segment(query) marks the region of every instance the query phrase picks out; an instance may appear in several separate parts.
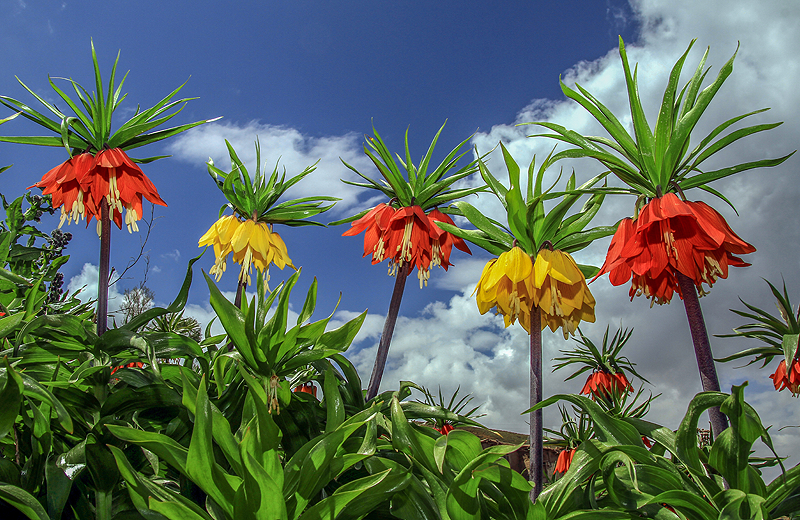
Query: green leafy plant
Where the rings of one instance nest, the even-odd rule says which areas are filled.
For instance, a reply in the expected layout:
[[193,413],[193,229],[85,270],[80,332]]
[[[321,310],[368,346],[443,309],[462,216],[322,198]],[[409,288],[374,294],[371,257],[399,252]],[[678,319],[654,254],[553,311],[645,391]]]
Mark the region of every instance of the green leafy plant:
[[763,360],[762,369],[776,356],[783,357],[777,369],[770,377],[773,381],[776,390],[787,388],[796,396],[800,393],[800,349],[797,344],[800,337],[799,310],[793,310],[786,287],[784,282],[782,294],[771,282],[765,280],[775,298],[780,317],[775,316],[740,299],[750,312],[731,309],[735,314],[755,321],[735,328],[733,334],[717,335],[721,337],[740,337],[758,340],[768,345],[746,349],[718,360],[724,362],[755,356],[747,365]]
[[750,312],[732,309],[732,312],[742,317],[754,321],[736,327],[733,334],[722,334],[717,337],[754,339],[767,344],[757,347],[749,348],[717,360],[723,363],[752,356],[754,357],[747,365],[760,361],[763,367],[770,363],[775,356],[783,356],[788,365],[797,355],[798,336],[800,338],[800,310],[793,308],[784,282],[781,292],[770,282],[765,280],[776,300],[776,304],[780,317],[740,300]]
[[416,266],[421,289],[427,284],[431,269],[438,265],[447,270],[450,265],[449,258],[454,246],[467,253],[471,253],[464,241],[443,230],[439,223],[451,223],[449,208],[438,208],[461,198],[483,191],[484,187],[466,188],[454,188],[457,182],[467,178],[478,170],[474,161],[459,167],[459,161],[467,152],[457,153],[469,138],[451,150],[438,166],[431,168],[434,148],[443,129],[444,123],[435,136],[426,152],[417,165],[412,162],[407,129],[405,136],[405,159],[396,153],[397,162],[379,134],[373,129],[374,137],[367,137],[364,151],[376,167],[383,179],[377,182],[343,161],[345,165],[367,182],[363,183],[342,180],[347,184],[381,191],[389,200],[356,215],[331,223],[337,225],[350,222],[352,227],[342,236],[354,236],[364,231],[364,256],[371,255],[373,265],[389,260],[389,275],[396,279],[367,392],[370,399],[378,394],[407,277]]
[[[485,414],[475,414],[480,405],[466,411],[465,410],[474,397],[470,394],[465,395],[456,403],[456,399],[461,386],[456,389],[448,401],[446,401],[442,394],[441,387],[439,387],[438,394],[438,400],[428,389],[423,386],[422,389],[424,401],[416,400],[419,402],[434,406],[438,406],[444,409],[466,418],[475,419],[485,416]],[[433,427],[441,433],[446,434],[453,430],[459,423],[450,421],[443,419],[437,419],[430,423]]]
[[580,394],[590,394],[595,398],[606,398],[611,399],[611,394],[624,394],[633,389],[623,371],[625,369],[643,381],[648,381],[635,371],[634,364],[625,356],[621,356],[621,350],[630,338],[634,331],[618,329],[609,342],[609,329],[607,326],[600,349],[579,329],[580,338],[574,340],[581,345],[571,350],[560,350],[563,356],[555,358],[554,371],[571,365],[578,364],[579,368],[564,380],[568,381],[588,371],[592,371]]
[[[555,395],[537,406],[543,407],[565,399],[593,419],[595,437],[585,441],[578,447],[567,474],[540,495],[539,502],[547,512],[547,518],[594,518],[600,508],[613,518],[649,517],[707,519],[730,518],[774,518],[799,512],[797,497],[800,490],[800,466],[790,469],[767,486],[749,460],[753,444],[760,438],[774,454],[770,436],[754,409],[743,400],[745,385],[732,387],[731,394],[708,392],[698,394],[692,401],[676,433],[660,425],[633,417],[614,417],[590,399],[575,395]],[[719,406],[730,420],[730,426],[716,438],[708,451],[700,448],[697,435],[697,425],[702,413],[712,406]],[[653,438],[658,444],[648,451],[642,443],[642,436]]]
[[[509,177],[507,188],[488,169],[482,159],[478,160],[480,172],[487,186],[502,204],[507,214],[507,226],[487,217],[467,202],[460,201],[454,205],[477,229],[463,230],[445,223],[441,224],[442,229],[471,242],[499,256],[485,265],[475,291],[479,311],[483,314],[494,308],[498,314],[503,314],[506,328],[518,320],[530,336],[531,389],[531,407],[542,400],[542,331],[547,325],[554,333],[560,326],[565,338],[576,331],[581,321],[594,322],[594,299],[586,283],[585,276],[596,273],[596,267],[578,265],[570,254],[585,248],[594,240],[614,233],[616,226],[585,229],[599,209],[604,197],[601,193],[592,195],[578,212],[567,215],[585,191],[603,179],[606,174],[597,175],[577,190],[574,172],[567,181],[565,192],[552,192],[561,176],[548,188],[544,187],[545,173],[553,158],[549,155],[536,171],[534,156],[527,171],[527,192],[524,197],[519,166],[501,142],[500,147]],[[541,413],[531,413],[531,476],[536,481],[534,495],[542,490],[543,460],[542,444],[543,428]],[[549,212],[545,212],[545,202],[560,199]]]

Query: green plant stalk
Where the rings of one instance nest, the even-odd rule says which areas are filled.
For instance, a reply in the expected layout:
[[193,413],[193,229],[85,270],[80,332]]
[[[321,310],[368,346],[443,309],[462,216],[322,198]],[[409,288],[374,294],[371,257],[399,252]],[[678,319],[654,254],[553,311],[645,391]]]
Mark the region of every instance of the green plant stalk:
[[[530,493],[531,502],[535,502],[542,490],[543,482],[543,423],[542,408],[530,412],[530,459],[529,480],[534,486]],[[542,401],[542,346],[541,323],[541,310],[537,307],[532,308],[530,330],[530,406],[533,407]]]
[[[241,309],[242,299],[246,289],[246,281],[241,281],[241,279],[238,283],[234,302],[234,306]],[[233,341],[229,341],[227,348],[228,352],[234,351],[234,345]]]
[[111,520],[112,516],[112,498],[113,492],[109,491],[102,491],[95,489],[95,516],[96,520]]
[[[694,282],[684,274],[677,272],[677,278],[682,294],[700,375],[702,385],[704,392],[720,392],[720,387],[708,335]],[[717,438],[728,426],[727,417],[721,412],[719,407],[711,407],[708,411],[713,437]]]
[[96,317],[97,332],[98,336],[103,334],[107,329],[108,299],[109,273],[111,221],[109,219],[109,205],[106,197],[101,201],[100,238],[100,253],[98,283],[97,318]]
[[367,400],[374,398],[378,393],[388,355],[388,351],[398,315],[406,280],[412,268],[412,263],[397,269],[396,281],[391,299],[389,308],[380,340],[375,362],[368,387],[367,396]]

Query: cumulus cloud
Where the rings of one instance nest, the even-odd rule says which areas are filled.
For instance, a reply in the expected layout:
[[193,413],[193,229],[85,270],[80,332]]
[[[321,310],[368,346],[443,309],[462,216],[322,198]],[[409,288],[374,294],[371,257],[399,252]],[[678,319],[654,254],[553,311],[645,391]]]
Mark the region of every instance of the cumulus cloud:
[[270,174],[278,163],[280,173],[285,166],[287,177],[295,176],[316,162],[316,170],[304,181],[289,189],[288,196],[295,198],[324,194],[328,194],[342,199],[333,210],[340,213],[352,212],[354,207],[365,209],[368,201],[358,202],[363,189],[342,183],[340,179],[357,180],[357,176],[343,164],[340,158],[360,171],[367,172],[374,168],[363,153],[362,136],[354,133],[337,136],[312,137],[302,134],[299,130],[289,127],[250,122],[245,124],[225,123],[212,123],[200,126],[178,135],[169,146],[170,152],[180,159],[197,164],[205,164],[210,155],[217,167],[225,170],[230,168],[230,160],[225,140],[229,141],[252,175],[256,172],[256,155],[254,143],[258,138],[261,148],[262,170]]
[[[706,162],[709,170],[744,162],[785,155],[796,148],[800,131],[800,65],[795,52],[800,36],[800,4],[775,1],[756,4],[745,0],[697,2],[686,0],[633,0],[632,7],[642,28],[637,40],[626,44],[630,63],[639,63],[639,90],[649,122],[654,124],[668,73],[693,38],[698,39],[685,65],[683,82],[692,74],[706,47],[710,47],[708,84],[740,45],[733,72],[695,129],[695,144],[719,124],[732,117],[767,106],[773,109],[745,120],[746,124],[786,121],[776,129],[744,139]],[[470,295],[485,260],[470,259],[435,280],[443,288],[462,290],[448,302],[431,303],[419,316],[399,317],[382,386],[389,389],[405,378],[452,393],[458,385],[484,403],[485,423],[492,427],[526,432],[525,418],[518,415],[528,407],[528,340],[520,326],[503,329],[500,317],[480,316]],[[714,185],[736,205],[741,217],[720,201],[694,189],[688,196],[712,203],[737,232],[760,249],[746,259],[754,264],[746,269],[732,269],[728,280],[721,280],[701,302],[710,334],[724,334],[743,321],[727,309],[742,308],[737,296],[764,309],[773,308],[772,297],[762,277],[779,283],[782,275],[790,288],[800,288],[797,262],[800,257],[800,227],[781,224],[781,219],[791,219],[800,193],[796,179],[797,159],[793,157],[779,167],[746,172]],[[701,388],[682,301],[650,309],[647,300],[628,301],[627,287],[612,287],[603,278],[590,286],[597,300],[597,323],[582,328],[599,342],[606,325],[636,328],[627,353],[660,396],[654,403],[649,418],[676,429],[693,395]],[[566,99],[536,99],[520,110],[515,120],[474,136],[473,144],[484,154],[502,141],[524,169],[535,154],[539,161],[552,149],[556,141],[526,136],[547,131],[518,123],[553,121],[584,134],[606,136],[597,122],[576,103]],[[774,442],[780,454],[800,453],[800,435],[795,427],[777,431],[782,426],[800,424],[800,411],[787,392],[776,394],[768,377],[772,370],[753,367],[735,369],[737,363],[717,364],[723,390],[749,380],[746,398],[758,409],[765,425],[773,425]],[[561,75],[566,85],[580,84],[599,99],[630,129],[630,113],[618,50],[614,49],[595,61],[578,63]],[[545,395],[578,390],[579,381],[562,382],[568,374],[550,374],[552,357],[571,344],[548,332],[544,345]],[[383,317],[374,315],[351,356],[365,378],[371,372]],[[633,197],[610,197],[594,222],[606,224],[632,214]],[[754,345],[743,340],[711,338],[716,357],[722,357]],[[587,160],[564,163],[566,173],[574,168],[580,182],[602,171],[601,166]],[[608,244],[607,240],[575,255],[583,263],[601,264]],[[503,207],[484,195],[475,204],[488,215],[504,221]],[[501,178],[507,174],[496,150],[488,159],[488,168]],[[545,412],[546,425],[555,426],[557,411]]]
[[[82,268],[80,273],[70,279],[66,289],[73,294],[77,293],[77,297],[83,302],[97,299],[98,291],[98,286],[99,270],[98,266],[90,263],[85,263]],[[122,296],[116,284],[112,284],[109,288],[108,301],[108,307],[109,315],[118,311],[122,302]]]

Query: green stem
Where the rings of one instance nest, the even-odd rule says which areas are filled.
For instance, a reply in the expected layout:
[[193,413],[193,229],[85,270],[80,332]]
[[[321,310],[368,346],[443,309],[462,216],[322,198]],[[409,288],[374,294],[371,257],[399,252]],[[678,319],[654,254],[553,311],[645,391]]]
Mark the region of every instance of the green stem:
[[[238,283],[237,288],[234,304],[237,308],[241,309],[241,305],[242,301],[246,288],[246,281],[241,281],[241,279]],[[234,345],[232,341],[230,341],[227,346],[228,353],[234,350]]]
[[109,206],[106,198],[102,198],[101,205],[100,225],[101,229],[100,242],[100,258],[99,263],[98,286],[97,314],[96,318],[97,334],[102,335],[107,329],[108,299],[109,273],[110,244],[111,222],[109,219]]
[[[720,387],[708,335],[699,301],[697,290],[693,280],[677,271],[677,277],[682,294],[693,343],[703,389],[706,392],[720,392]],[[718,406],[708,409],[713,438],[719,436],[728,426],[727,418],[720,410]]]
[[102,491],[95,489],[95,520],[111,520],[112,516],[112,491]]
[[396,281],[391,299],[382,334],[380,340],[375,362],[368,387],[367,396],[367,400],[374,398],[377,394],[379,389],[388,355],[388,351],[398,315],[406,280],[412,266],[409,264],[398,268],[396,276]]
[[[534,486],[530,493],[530,500],[535,502],[542,490],[543,482],[543,423],[542,408],[530,412],[530,459],[529,480]],[[542,402],[542,348],[541,325],[541,312],[537,305],[531,312],[530,337],[530,408]]]

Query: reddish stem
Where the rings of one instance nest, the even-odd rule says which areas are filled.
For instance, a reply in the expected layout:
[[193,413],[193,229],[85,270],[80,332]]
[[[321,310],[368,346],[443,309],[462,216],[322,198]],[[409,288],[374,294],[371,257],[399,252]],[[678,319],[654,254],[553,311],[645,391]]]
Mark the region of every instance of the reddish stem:
[[109,218],[109,205],[105,196],[101,202],[100,229],[100,258],[99,263],[97,313],[96,319],[97,331],[98,336],[103,334],[107,329],[108,299],[110,251],[110,242],[111,222]]
[[[681,291],[691,334],[703,389],[706,392],[720,392],[720,387],[708,335],[699,301],[697,290],[693,280],[677,271],[677,278]],[[719,436],[728,426],[727,417],[720,411],[719,407],[713,407],[708,410],[713,437]]]
[[[531,311],[530,338],[530,408],[542,402],[542,347],[541,324],[541,312],[537,305]],[[535,502],[542,490],[543,482],[543,422],[542,409],[538,409],[530,413],[530,459],[529,480],[534,486],[530,493],[530,500]]]
[[411,268],[410,263],[397,269],[396,281],[391,299],[382,334],[380,340],[375,362],[368,387],[367,396],[367,400],[374,398],[377,394],[379,389],[388,355],[389,348],[398,315],[406,280]]

